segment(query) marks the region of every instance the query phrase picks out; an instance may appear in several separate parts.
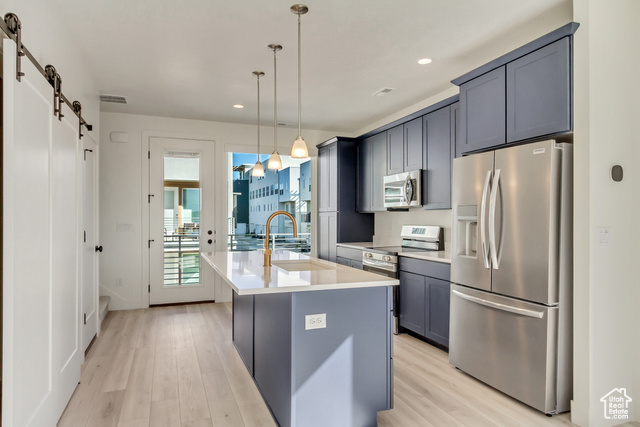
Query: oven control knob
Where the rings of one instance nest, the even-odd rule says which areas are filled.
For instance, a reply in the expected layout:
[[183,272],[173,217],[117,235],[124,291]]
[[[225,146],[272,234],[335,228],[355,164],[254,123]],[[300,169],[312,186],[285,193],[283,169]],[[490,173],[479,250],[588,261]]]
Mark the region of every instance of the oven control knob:
[[365,253],[365,257],[370,258],[372,258],[373,254],[372,256],[372,253]]
[[390,256],[384,256],[383,259],[385,261],[389,261],[391,260]]

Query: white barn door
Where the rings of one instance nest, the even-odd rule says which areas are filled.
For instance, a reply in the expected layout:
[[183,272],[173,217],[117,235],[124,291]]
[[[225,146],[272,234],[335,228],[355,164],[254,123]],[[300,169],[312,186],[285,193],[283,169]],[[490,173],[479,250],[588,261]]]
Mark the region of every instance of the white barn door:
[[54,426],[79,381],[82,360],[79,273],[78,261],[80,253],[79,187],[81,151],[78,140],[76,117],[67,107],[63,107],[68,117],[60,121],[53,115],[53,89],[25,57],[22,61],[22,68],[26,75],[18,83],[15,77],[16,45],[11,40],[3,40],[4,129],[3,280],[4,298],[2,426]]
[[96,162],[98,151],[97,145],[90,136],[85,135],[83,139],[83,229],[82,264],[81,312],[83,317],[82,336],[82,350],[86,351],[89,345],[97,333],[99,319],[98,310],[97,265],[96,214],[96,181],[97,171]]

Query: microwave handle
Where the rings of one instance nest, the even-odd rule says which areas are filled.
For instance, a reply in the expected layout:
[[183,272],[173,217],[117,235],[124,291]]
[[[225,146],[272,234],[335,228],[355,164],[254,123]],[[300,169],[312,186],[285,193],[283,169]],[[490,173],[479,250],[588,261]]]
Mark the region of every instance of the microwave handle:
[[409,174],[407,174],[407,176],[402,187],[402,197],[403,197],[405,202],[407,205],[408,206],[410,205],[411,201],[407,196],[406,191],[407,186],[411,178]]

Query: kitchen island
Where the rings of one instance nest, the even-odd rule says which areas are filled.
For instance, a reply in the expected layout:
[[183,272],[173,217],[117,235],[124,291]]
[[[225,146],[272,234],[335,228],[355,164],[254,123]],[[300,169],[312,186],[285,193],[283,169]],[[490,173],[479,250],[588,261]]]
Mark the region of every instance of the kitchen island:
[[272,252],[272,267],[264,268],[262,252],[202,252],[201,256],[233,290],[233,342],[279,426],[376,426],[378,412],[393,407],[392,286],[398,285],[398,280],[283,250]]

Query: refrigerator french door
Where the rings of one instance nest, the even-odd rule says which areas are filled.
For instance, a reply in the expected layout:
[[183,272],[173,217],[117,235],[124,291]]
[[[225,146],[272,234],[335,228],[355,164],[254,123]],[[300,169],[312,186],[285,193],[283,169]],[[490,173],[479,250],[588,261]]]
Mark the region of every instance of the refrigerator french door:
[[545,413],[552,414],[568,410],[571,396],[571,369],[572,209],[572,145],[549,140],[454,159],[452,254],[451,282],[450,362],[463,371]]

